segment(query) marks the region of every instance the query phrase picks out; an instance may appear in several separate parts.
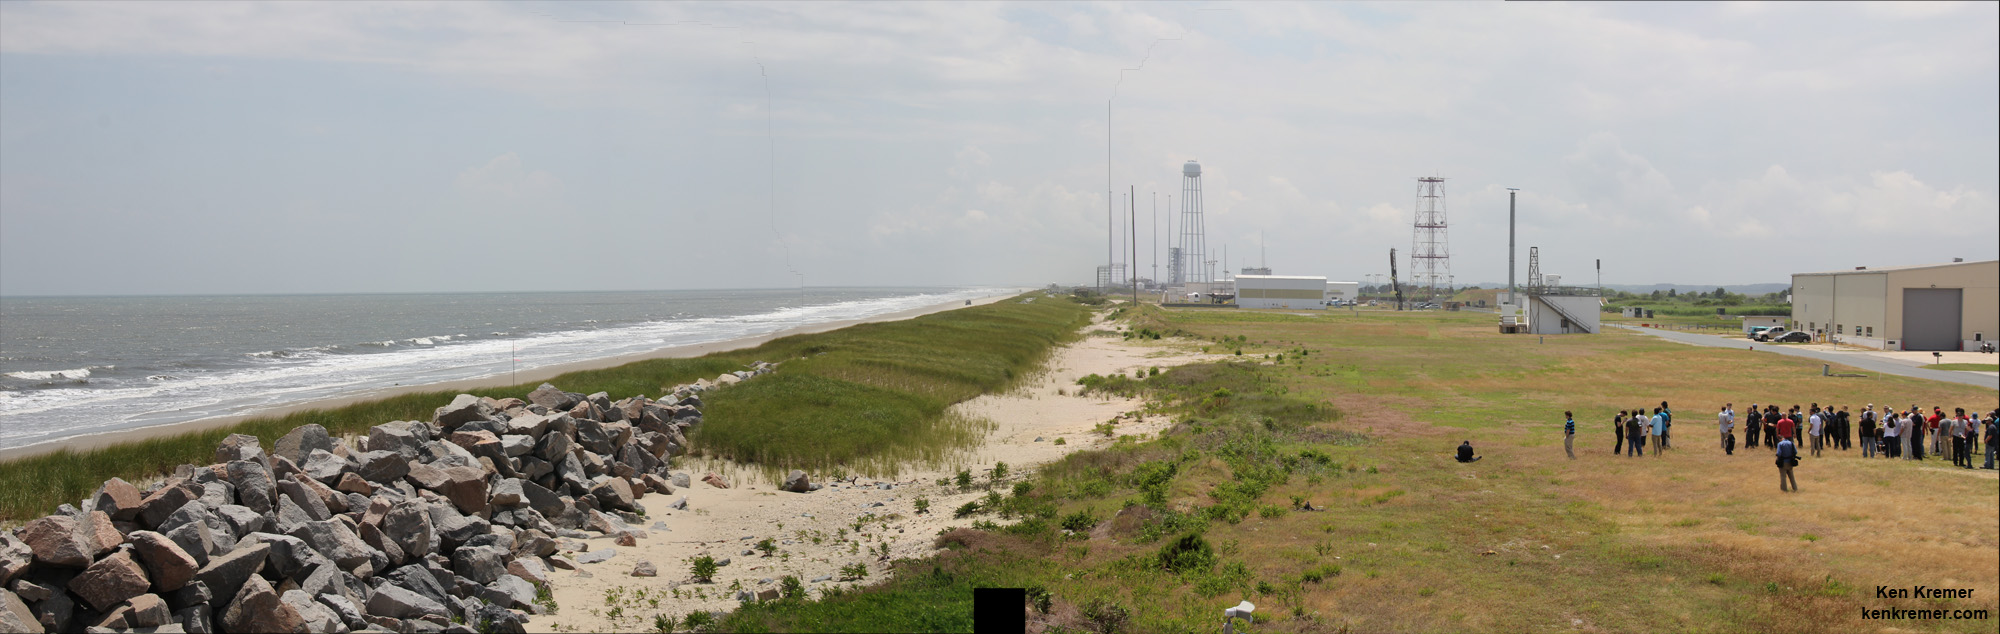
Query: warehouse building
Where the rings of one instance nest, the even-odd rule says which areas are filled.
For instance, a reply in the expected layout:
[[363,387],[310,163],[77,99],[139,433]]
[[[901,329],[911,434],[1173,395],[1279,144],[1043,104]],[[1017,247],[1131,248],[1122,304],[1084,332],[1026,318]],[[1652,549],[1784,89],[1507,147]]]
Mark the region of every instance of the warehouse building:
[[1857,266],[1854,270],[1793,274],[1793,328],[1814,333],[1824,340],[1887,350],[1971,350],[2000,331],[2000,260],[1876,268]]
[[1349,282],[1327,281],[1325,299],[1329,302],[1352,302],[1360,298],[1360,282]]
[[1238,275],[1235,279],[1237,305],[1242,308],[1324,309],[1328,278],[1316,276]]

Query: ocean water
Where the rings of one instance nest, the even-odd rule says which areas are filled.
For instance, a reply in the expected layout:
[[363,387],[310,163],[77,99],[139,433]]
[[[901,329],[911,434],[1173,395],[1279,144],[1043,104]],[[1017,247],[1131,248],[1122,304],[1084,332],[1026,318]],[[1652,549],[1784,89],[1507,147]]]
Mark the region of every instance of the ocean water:
[[1005,292],[997,288],[815,288],[806,290],[753,290],[470,294],[0,298],[0,448],[14,448],[82,435],[239,414],[304,401],[357,394],[379,388],[498,376],[521,370],[770,333],[803,325],[873,316]]

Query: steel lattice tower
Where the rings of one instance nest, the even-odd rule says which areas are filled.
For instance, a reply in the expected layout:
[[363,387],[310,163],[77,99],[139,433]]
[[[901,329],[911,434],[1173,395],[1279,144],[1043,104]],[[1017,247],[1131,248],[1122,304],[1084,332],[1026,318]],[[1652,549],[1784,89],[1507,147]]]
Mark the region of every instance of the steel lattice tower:
[[1449,297],[1452,276],[1450,265],[1444,177],[1420,177],[1413,228],[1413,242],[1409,260],[1413,287],[1421,289],[1421,298],[1425,301],[1435,301],[1441,285]]
[[[1205,224],[1203,219],[1202,202],[1201,168],[1195,161],[1188,161],[1183,168],[1182,212],[1180,242],[1176,259],[1179,264],[1177,280],[1184,284],[1205,284],[1213,281],[1211,269],[1206,262],[1207,254],[1205,247]],[[1204,293],[1213,291],[1204,286]]]

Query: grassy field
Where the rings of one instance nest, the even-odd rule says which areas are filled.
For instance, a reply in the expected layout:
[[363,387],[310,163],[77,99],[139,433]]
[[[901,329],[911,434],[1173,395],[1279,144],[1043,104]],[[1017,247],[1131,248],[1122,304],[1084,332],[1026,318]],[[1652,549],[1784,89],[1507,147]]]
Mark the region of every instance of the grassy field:
[[[741,369],[755,361],[787,362],[781,372],[712,395],[705,403],[705,422],[691,439],[694,450],[756,463],[769,471],[794,468],[823,469],[837,465],[868,473],[890,471],[904,461],[935,460],[984,436],[983,424],[942,416],[948,404],[1003,387],[1035,369],[1054,346],[1070,338],[1088,318],[1087,307],[1054,297],[1028,303],[1012,300],[893,322],[865,324],[830,332],[779,338],[754,348],[689,359],[646,360],[613,368],[566,373],[549,382],[565,390],[584,393],[607,392],[615,398],[638,395],[658,396],[670,386]],[[455,391],[416,394],[248,421],[232,427],[148,440],[83,452],[62,451],[0,464],[0,521],[20,521],[52,512],[60,503],[80,501],[112,476],[138,480],[170,471],[180,464],[209,464],[218,441],[233,432],[259,436],[267,445],[299,425],[320,424],[335,434],[364,433],[372,426],[396,420],[432,420],[434,409],[449,402]],[[535,384],[476,389],[469,393],[497,398],[525,396]]]
[[[1916,403],[1991,409],[2000,398],[1993,390],[1889,376],[1862,380],[1821,377],[1818,362],[1755,352],[1693,347],[1628,333],[1538,338],[1494,334],[1488,314],[1368,312],[1303,316],[1256,311],[1142,311],[1127,315],[1134,328],[1193,335],[1212,348],[1243,351],[1241,362],[1175,368],[1153,378],[1101,386],[1144,394],[1180,423],[1158,437],[1132,438],[1049,465],[1000,507],[988,530],[946,534],[942,557],[901,562],[896,578],[869,590],[811,602],[789,601],[741,610],[722,623],[727,631],[964,630],[943,608],[969,610],[972,586],[1026,586],[1050,596],[1043,625],[1053,631],[1205,632],[1217,629],[1216,611],[1246,599],[1258,604],[1256,632],[1388,631],[1993,632],[2000,582],[2000,483],[1992,472],[1859,458],[1859,449],[1806,458],[1798,473],[1805,492],[1779,494],[1767,449],[1722,455],[1712,424],[1719,405]],[[1676,407],[1676,449],[1661,457],[1613,457],[1608,418],[1619,409],[1656,406],[1664,399]],[[1863,608],[1986,609],[1984,619],[1864,621]],[[1971,599],[1877,599],[1875,589],[1921,586],[1973,589]],[[1561,442],[1562,411],[1578,414],[1577,460],[1566,459]],[[1462,466],[1448,452],[1469,438],[1486,459]]]

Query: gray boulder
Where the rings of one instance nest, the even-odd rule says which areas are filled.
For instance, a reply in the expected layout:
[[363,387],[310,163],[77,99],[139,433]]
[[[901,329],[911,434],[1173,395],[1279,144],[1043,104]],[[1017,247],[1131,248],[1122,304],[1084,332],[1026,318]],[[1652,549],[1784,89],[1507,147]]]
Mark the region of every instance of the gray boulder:
[[324,499],[314,491],[310,490],[296,480],[287,479],[277,482],[277,488],[278,492],[300,508],[311,521],[325,520],[332,518],[332,512],[328,507]]
[[263,543],[252,543],[210,560],[196,575],[195,579],[205,586],[211,594],[219,600],[225,597],[235,597],[248,579],[256,575],[266,564],[270,547]]
[[227,481],[218,480],[201,484],[201,495],[196,499],[212,509],[225,505],[234,505],[236,501],[233,485]]
[[671,483],[675,488],[684,489],[691,487],[691,479],[688,473],[682,472],[676,472],[671,475]]
[[241,460],[253,460],[262,462],[266,455],[261,446],[261,440],[255,436],[240,434],[232,434],[219,443],[214,455],[214,463],[225,463]]
[[[357,472],[362,478],[368,481],[381,484],[389,484],[406,476],[410,469],[409,458],[395,451],[376,450],[362,454],[359,458]],[[371,447],[375,445],[371,441]]]
[[366,629],[369,624],[364,618],[360,607],[348,597],[337,595],[318,594],[314,595],[317,601],[335,613],[350,630],[357,630]]
[[349,570],[362,563],[369,563],[376,553],[340,520],[325,520],[306,523],[292,530],[289,535],[300,539],[344,570]]
[[539,440],[532,454],[552,464],[560,462],[569,455],[573,447],[573,442],[568,435],[560,433],[545,433]]
[[[160,530],[172,539],[178,534],[186,534],[181,528],[199,523],[203,530],[194,533],[202,538],[203,542],[199,544],[210,557],[231,551],[236,545],[236,539],[232,527],[211,510],[207,505],[199,501],[190,501],[160,524]],[[175,537],[175,541],[185,548],[187,544]]]
[[528,395],[528,401],[554,411],[567,411],[576,405],[578,401],[574,394],[561,391],[550,384],[544,383]]
[[506,575],[506,550],[492,546],[478,546],[476,547],[459,547],[452,555],[454,573],[481,585],[489,584]]
[[244,506],[232,504],[220,506],[214,509],[216,515],[230,526],[233,535],[239,538],[250,533],[262,531],[265,524],[264,516]]
[[488,532],[490,524],[486,520],[473,516],[462,515],[448,505],[440,504],[432,504],[426,506],[439,546],[446,550],[455,548],[477,536]]
[[523,481],[516,478],[505,478],[498,481],[493,487],[490,494],[490,503],[497,506],[512,506],[521,504],[523,500]]
[[482,597],[491,603],[506,608],[527,608],[533,605],[536,594],[534,587],[522,578],[511,575],[504,576],[485,586]]
[[321,567],[330,561],[303,540],[293,536],[268,533],[253,533],[245,538],[243,542],[252,542],[265,544],[270,546],[265,569],[272,571],[279,577],[296,581],[302,579],[315,568]]
[[[406,460],[417,458],[425,441],[402,423],[392,423],[373,427],[368,438],[367,447],[371,453],[375,451],[387,451],[401,455]],[[366,460],[360,461],[365,464]]]
[[259,513],[273,511],[274,479],[264,463],[250,460],[238,460],[227,463],[226,470],[240,504]]
[[808,492],[812,490],[810,481],[805,472],[800,470],[792,470],[783,483],[781,489],[789,492],[802,493]]
[[277,457],[282,457],[296,464],[305,464],[314,450],[332,452],[334,443],[327,430],[318,424],[309,424],[295,428],[275,442],[272,454]]
[[163,534],[196,560],[198,565],[206,566],[210,561],[210,553],[221,549],[218,539],[204,523],[189,523]]
[[351,472],[354,468],[348,461],[326,450],[315,449],[303,460],[301,469],[307,476],[330,486],[338,484],[344,474]]
[[14,632],[40,634],[45,630],[26,603],[12,592],[0,588],[0,632]]
[[503,453],[510,457],[519,457],[529,455],[536,446],[536,437],[524,435],[507,435],[500,438]]
[[587,564],[600,563],[608,560],[616,556],[617,552],[615,548],[605,548],[598,550],[582,553],[576,556],[575,559],[578,563]]
[[400,586],[392,584],[385,584],[375,589],[375,593],[367,601],[366,610],[369,615],[401,619],[416,619],[426,615],[447,616],[451,613],[443,604]]
[[34,551],[29,545],[15,537],[11,532],[0,530],[0,587],[5,587],[24,575],[34,560]]
[[434,423],[447,430],[452,429],[469,422],[487,419],[486,407],[477,396],[466,394],[459,394],[447,405],[436,409],[434,413]]
[[420,502],[404,501],[395,504],[383,517],[381,525],[386,537],[396,543],[406,557],[420,555],[432,551],[434,541],[434,527],[430,515]]

